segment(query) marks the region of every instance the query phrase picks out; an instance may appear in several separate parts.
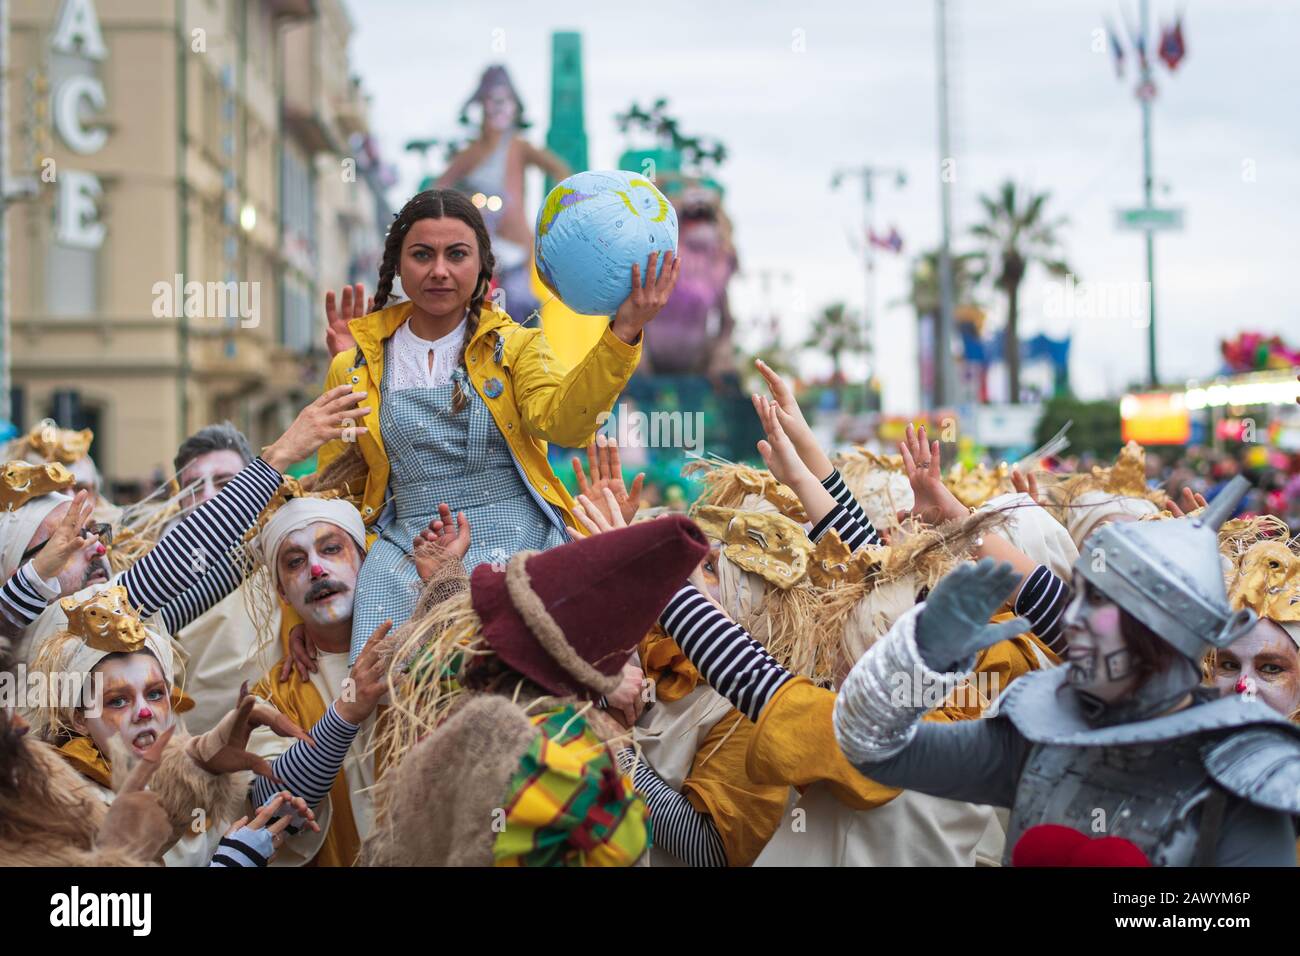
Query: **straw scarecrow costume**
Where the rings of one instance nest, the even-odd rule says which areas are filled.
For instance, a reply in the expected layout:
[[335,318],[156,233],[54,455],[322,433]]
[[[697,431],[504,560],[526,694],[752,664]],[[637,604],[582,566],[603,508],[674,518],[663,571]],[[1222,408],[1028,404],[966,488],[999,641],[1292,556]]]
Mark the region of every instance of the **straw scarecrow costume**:
[[707,553],[707,544],[693,523],[681,516],[670,516],[540,552],[515,554],[503,568],[479,564],[467,581],[459,563],[429,580],[412,619],[398,633],[390,677],[390,705],[377,749],[396,756],[377,784],[375,830],[364,846],[363,861],[371,865],[621,866],[636,863],[652,840],[645,806],[619,768],[614,747],[628,732],[588,701],[618,688],[622,669],[666,601]]
[[[81,780],[74,797],[82,802],[91,794],[105,807],[109,806],[132,761],[126,748],[116,736],[111,754],[103,752],[91,736],[77,730],[77,713],[89,703],[103,707],[107,701],[96,700],[93,676],[102,661],[120,655],[148,655],[158,663],[170,693],[172,715],[188,710],[188,700],[176,689],[175,658],[171,642],[160,632],[156,621],[142,622],[128,602],[123,587],[109,587],[82,601],[67,597],[60,602],[67,619],[67,628],[43,644],[30,670],[43,677],[47,692],[44,703],[32,712],[33,732],[56,747],[59,755]],[[232,710],[220,728],[200,737],[192,737],[179,725],[164,751],[160,766],[150,781],[150,789],[158,794],[172,824],[172,838],[162,860],[168,866],[206,866],[228,824],[241,815],[249,778],[246,773],[213,773],[203,768],[209,758],[229,743],[237,715]]]
[[1146,481],[1145,450],[1135,442],[1129,441],[1121,451],[1114,465],[1107,467],[1095,466],[1088,472],[1070,476],[1052,484],[1046,488],[1048,508],[1066,528],[1076,547],[1082,551],[1086,540],[1093,531],[1105,524],[1117,521],[1131,521],[1160,514],[1167,499],[1166,493],[1148,488]]
[[92,490],[96,496],[96,504],[91,516],[94,520],[115,526],[121,519],[122,509],[101,495],[102,478],[96,464],[88,453],[95,437],[91,429],[76,430],[61,428],[51,419],[43,419],[28,434],[16,440],[9,453],[9,458],[21,458],[35,464],[57,463],[67,467],[73,476],[75,488]]
[[[997,514],[974,518],[961,528],[899,535],[894,546],[863,549],[851,554],[832,531],[814,545],[795,519],[770,512],[783,506],[775,478],[745,466],[712,467],[706,473],[707,501],[734,501],[754,510],[746,512],[705,505],[694,512],[707,534],[722,544],[718,562],[719,596],[723,610],[752,634],[784,681],[759,708],[746,740],[744,778],[759,786],[795,787],[801,794],[792,814],[757,860],[759,864],[815,865],[912,863],[971,864],[997,848],[976,848],[1001,833],[990,810],[900,791],[868,780],[848,764],[836,744],[831,719],[839,676],[930,586],[965,554],[981,532],[1006,520]],[[976,678],[931,718],[935,720],[963,720],[979,716],[991,697],[1022,673],[1057,659],[1030,635],[990,648],[978,664]],[[686,635],[671,645],[690,662],[729,654],[694,638],[722,625],[681,593],[660,622]],[[733,688],[742,680],[729,674],[723,686],[734,705],[755,708],[753,700],[739,700]],[[735,644],[750,640],[750,634],[736,627]]]

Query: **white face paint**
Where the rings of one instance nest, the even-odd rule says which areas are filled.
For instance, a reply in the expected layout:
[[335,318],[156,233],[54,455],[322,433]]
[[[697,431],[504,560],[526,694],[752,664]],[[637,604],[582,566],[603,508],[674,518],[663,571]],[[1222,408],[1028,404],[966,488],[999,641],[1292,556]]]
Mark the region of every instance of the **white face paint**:
[[1109,704],[1125,698],[1135,690],[1138,682],[1130,652],[1120,627],[1121,609],[1090,584],[1075,575],[1075,595],[1062,618],[1063,630],[1068,642],[1066,661],[1069,668],[1068,679],[1073,687]]
[[244,468],[244,462],[238,452],[228,449],[222,449],[202,454],[185,465],[178,477],[179,484],[183,487],[198,483],[185,503],[186,507],[197,507],[216,496],[230,479],[237,475]]
[[99,675],[102,679],[102,696],[88,712],[98,713],[96,717],[80,716],[74,722],[78,730],[90,736],[101,753],[107,757],[111,753],[109,746],[112,738],[117,735],[126,741],[137,755],[141,755],[174,721],[171,705],[171,688],[157,659],[146,650],[107,658],[93,669],[92,675]]
[[350,621],[353,613],[354,592],[362,558],[358,548],[349,535],[335,524],[321,521],[290,533],[280,545],[277,560],[280,593],[309,626],[333,625],[343,621]]

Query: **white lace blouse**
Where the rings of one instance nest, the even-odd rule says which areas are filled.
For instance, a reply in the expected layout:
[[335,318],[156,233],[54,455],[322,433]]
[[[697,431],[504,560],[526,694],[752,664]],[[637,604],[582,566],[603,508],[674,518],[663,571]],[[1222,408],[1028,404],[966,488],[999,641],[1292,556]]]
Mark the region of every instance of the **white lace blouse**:
[[393,390],[436,387],[449,383],[457,366],[467,322],[463,319],[455,329],[436,340],[427,340],[416,335],[410,328],[409,320],[401,325],[392,337],[392,351],[390,357],[392,364],[390,386]]

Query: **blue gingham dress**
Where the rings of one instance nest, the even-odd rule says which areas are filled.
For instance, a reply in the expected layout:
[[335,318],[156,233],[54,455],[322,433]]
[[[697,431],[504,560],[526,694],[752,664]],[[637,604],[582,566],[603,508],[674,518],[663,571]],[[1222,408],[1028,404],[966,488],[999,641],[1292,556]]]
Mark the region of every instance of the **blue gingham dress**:
[[[390,462],[389,501],[378,523],[381,533],[370,549],[361,570],[355,596],[350,661],[354,661],[375,628],[388,618],[400,627],[411,615],[421,585],[410,555],[413,538],[436,516],[440,501],[465,514],[471,526],[471,545],[464,562],[467,571],[484,562],[503,562],[518,550],[543,550],[568,541],[560,515],[536,498],[514,463],[512,454],[484,401],[460,367],[451,382],[441,386],[390,390],[391,353],[386,341],[380,417],[381,436]],[[456,381],[460,382],[469,399],[460,413],[451,411]],[[493,370],[498,378],[507,373],[499,367]]]

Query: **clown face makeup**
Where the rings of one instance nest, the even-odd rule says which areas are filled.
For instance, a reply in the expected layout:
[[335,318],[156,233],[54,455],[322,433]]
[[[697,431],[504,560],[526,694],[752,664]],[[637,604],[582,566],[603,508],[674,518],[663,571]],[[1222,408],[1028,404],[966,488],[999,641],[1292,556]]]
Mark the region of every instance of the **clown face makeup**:
[[1252,630],[1225,648],[1216,650],[1213,683],[1225,694],[1236,693],[1254,697],[1288,718],[1300,708],[1300,652],[1288,633],[1273,621],[1261,619]]
[[1066,659],[1069,669],[1068,680],[1076,690],[1106,704],[1112,704],[1129,696],[1136,688],[1138,683],[1133,660],[1120,626],[1121,610],[1101,592],[1076,574],[1074,580],[1075,596],[1063,615],[1063,631],[1069,643]]
[[184,487],[197,483],[196,487],[188,493],[183,503],[186,508],[195,508],[219,494],[223,487],[244,468],[244,462],[239,453],[229,449],[219,449],[198,456],[185,465],[178,477],[179,484]]
[[355,588],[362,558],[358,548],[349,535],[336,525],[328,522],[317,522],[288,535],[280,546],[276,559],[280,595],[302,616],[308,626],[329,626],[351,621]]
[[175,721],[171,706],[171,688],[157,659],[146,650],[133,653],[111,655],[99,663],[92,672],[92,685],[102,688],[102,694],[92,707],[76,715],[73,722],[75,729],[91,737],[102,755],[108,756],[110,740],[117,735],[139,756]]

